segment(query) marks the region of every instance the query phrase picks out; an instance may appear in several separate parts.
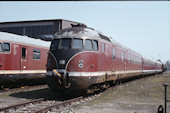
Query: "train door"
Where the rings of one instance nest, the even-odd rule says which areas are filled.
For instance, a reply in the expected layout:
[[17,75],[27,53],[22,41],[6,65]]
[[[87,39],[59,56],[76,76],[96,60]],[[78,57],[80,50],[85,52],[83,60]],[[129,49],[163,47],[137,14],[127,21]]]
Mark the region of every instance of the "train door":
[[123,53],[124,57],[124,71],[128,70],[127,69],[127,54],[124,50],[124,55]]
[[1,57],[0,62],[0,70],[3,70],[3,58],[2,60],[3,56],[2,51],[3,53],[2,43],[0,41],[0,59]]
[[28,60],[28,56],[27,51],[28,51],[26,47],[27,46],[21,46],[21,70],[27,70]]
[[144,59],[143,58],[141,59],[142,65],[142,75],[144,72]]
[[116,69],[115,65],[116,67],[116,49],[117,48],[113,47],[112,54],[113,55],[112,58],[112,71],[115,71]]
[[126,69],[126,62],[125,53],[122,49],[121,55],[122,65],[122,69],[120,70],[125,71]]

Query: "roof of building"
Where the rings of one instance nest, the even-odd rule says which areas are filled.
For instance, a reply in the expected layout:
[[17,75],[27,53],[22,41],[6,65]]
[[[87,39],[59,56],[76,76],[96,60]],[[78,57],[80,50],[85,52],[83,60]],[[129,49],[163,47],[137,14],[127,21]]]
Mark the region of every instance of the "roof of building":
[[43,22],[56,21],[66,21],[75,23],[79,23],[81,22],[70,21],[72,20],[60,19],[48,19],[44,20],[32,20],[20,21],[16,21],[4,22],[0,22],[0,24],[4,24],[15,23],[23,23],[36,22]]

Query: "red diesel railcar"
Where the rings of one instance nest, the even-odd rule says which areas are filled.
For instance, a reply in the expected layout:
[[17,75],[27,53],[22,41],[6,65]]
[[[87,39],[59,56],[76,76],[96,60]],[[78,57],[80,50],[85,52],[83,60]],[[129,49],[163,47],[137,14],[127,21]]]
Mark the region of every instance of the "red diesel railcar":
[[15,83],[19,81],[28,82],[25,80],[31,80],[45,78],[46,69],[47,55],[47,50],[48,52],[50,46],[50,42],[48,42],[37,39],[30,38],[26,36],[22,36],[14,34],[2,32],[0,32],[0,83],[1,87],[6,87],[12,85],[11,83]]
[[109,38],[105,36],[99,32],[91,28],[79,26],[78,27],[74,27],[65,29],[55,34],[55,37],[52,42],[48,56],[47,65],[47,79],[49,87],[54,91],[58,92],[63,91],[85,90],[92,86],[98,86],[106,84],[109,82],[113,82],[117,80],[128,78],[157,73],[162,71],[161,63],[157,62],[154,62],[150,60],[144,59],[142,55],[129,49],[124,47],[118,43]]

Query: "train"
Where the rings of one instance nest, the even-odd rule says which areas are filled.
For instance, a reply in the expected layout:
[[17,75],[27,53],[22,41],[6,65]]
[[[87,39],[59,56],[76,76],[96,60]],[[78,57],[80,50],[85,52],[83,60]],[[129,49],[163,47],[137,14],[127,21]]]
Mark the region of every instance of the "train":
[[117,81],[134,77],[138,77],[147,75],[160,73],[163,72],[163,64],[159,61],[153,61],[130,49],[121,45],[121,44],[106,36],[101,32],[92,28],[85,26],[77,25],[79,26],[75,26],[68,28],[64,29],[54,34],[54,38],[51,43],[49,53],[48,51],[47,68],[46,78],[49,87],[52,91],[60,93],[68,91],[71,92],[84,91],[93,87],[93,89],[101,87],[106,87],[110,83],[114,83]]
[[18,86],[16,85],[24,85],[27,83],[32,83],[33,81],[38,83],[38,82],[42,81],[46,82],[45,78],[46,70],[47,57],[47,53],[50,47],[50,44],[51,42],[44,41],[39,39],[32,38],[27,36],[23,36],[15,34],[4,32],[0,32],[0,87],[3,88],[9,88],[14,86],[15,83],[16,87]]

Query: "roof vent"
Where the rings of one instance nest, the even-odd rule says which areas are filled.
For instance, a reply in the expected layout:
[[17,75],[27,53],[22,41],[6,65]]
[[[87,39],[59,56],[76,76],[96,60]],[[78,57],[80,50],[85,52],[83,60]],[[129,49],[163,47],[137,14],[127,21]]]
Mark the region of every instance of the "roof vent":
[[84,24],[82,24],[78,23],[77,25],[71,24],[72,27],[88,27]]

